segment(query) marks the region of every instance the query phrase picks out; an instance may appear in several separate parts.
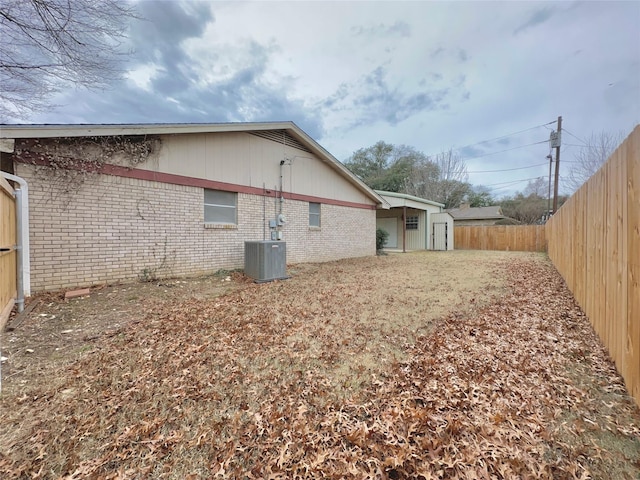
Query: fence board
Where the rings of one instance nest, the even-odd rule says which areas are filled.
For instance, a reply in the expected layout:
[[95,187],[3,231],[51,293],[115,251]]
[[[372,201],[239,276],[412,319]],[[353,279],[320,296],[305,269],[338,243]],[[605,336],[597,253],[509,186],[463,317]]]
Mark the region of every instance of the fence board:
[[0,176],[0,332],[3,329],[7,321],[17,295],[16,274],[16,252],[14,248],[16,241],[16,222],[15,199],[13,196],[13,190],[6,180]]
[[519,251],[533,251],[542,252],[546,251],[545,227],[541,225],[509,226],[497,226],[455,226],[454,231],[454,244],[456,249]]
[[627,359],[627,376],[623,375],[629,389],[636,400],[640,405],[640,127],[636,127],[632,136],[628,141],[625,166],[627,170],[626,192],[627,196],[626,209],[623,213],[623,217],[627,220],[625,255],[627,256],[627,302],[628,308],[626,321],[628,335],[624,342]]
[[636,126],[633,132],[612,155],[598,172],[587,181],[561,208],[546,224],[546,234],[549,256],[579,303],[610,354],[624,380],[629,392],[640,406],[640,126]]

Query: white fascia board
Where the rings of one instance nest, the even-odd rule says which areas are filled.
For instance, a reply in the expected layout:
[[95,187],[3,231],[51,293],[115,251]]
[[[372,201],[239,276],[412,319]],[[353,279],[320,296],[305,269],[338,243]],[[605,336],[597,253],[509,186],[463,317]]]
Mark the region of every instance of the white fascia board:
[[291,122],[262,122],[258,123],[232,123],[210,124],[91,124],[45,125],[0,125],[0,138],[45,138],[68,137],[99,136],[130,135],[207,133],[224,132],[240,132],[244,131],[292,129],[295,125]]
[[376,190],[376,193],[383,197],[392,207],[399,206],[406,206],[423,210],[427,210],[426,205],[442,208],[444,208],[444,204],[425,199],[411,195],[401,193]]

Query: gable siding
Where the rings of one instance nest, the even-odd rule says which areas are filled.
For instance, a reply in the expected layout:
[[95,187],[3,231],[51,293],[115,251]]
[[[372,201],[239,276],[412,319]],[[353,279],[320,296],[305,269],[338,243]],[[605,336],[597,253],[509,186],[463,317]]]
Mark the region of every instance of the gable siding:
[[[136,168],[160,172],[218,181],[258,188],[279,189],[281,173],[284,191],[300,194],[374,205],[374,201],[333,168],[312,153],[304,151],[244,132],[231,132],[229,133],[197,134],[162,136],[162,145],[159,155]],[[281,160],[285,160],[285,165],[280,167]]]

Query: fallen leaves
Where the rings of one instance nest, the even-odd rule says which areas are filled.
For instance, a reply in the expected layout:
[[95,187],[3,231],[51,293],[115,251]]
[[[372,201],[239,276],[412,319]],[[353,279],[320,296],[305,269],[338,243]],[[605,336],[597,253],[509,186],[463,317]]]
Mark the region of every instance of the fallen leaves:
[[[60,373],[61,384],[34,389],[18,402],[3,398],[1,420],[14,434],[2,437],[0,468],[8,477],[121,478],[422,478],[427,479],[592,478],[613,472],[621,478],[637,476],[640,453],[639,411],[625,396],[622,384],[589,326],[556,272],[542,256],[512,256],[495,273],[508,276],[509,291],[488,305],[475,301],[470,309],[446,316],[415,339],[400,324],[388,329],[368,306],[364,279],[350,279],[345,266],[339,284],[313,289],[313,273],[308,283],[249,284],[234,293],[211,300],[147,304],[147,319],[101,341],[101,347]],[[407,353],[403,361],[363,362],[361,353],[372,347],[376,335]],[[391,290],[380,302],[394,306],[404,300]],[[343,386],[359,377],[358,390]]]

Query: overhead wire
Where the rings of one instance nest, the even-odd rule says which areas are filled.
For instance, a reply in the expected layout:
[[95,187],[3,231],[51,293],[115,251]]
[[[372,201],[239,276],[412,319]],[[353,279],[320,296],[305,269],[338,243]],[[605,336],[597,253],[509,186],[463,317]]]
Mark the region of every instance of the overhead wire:
[[[452,151],[460,151],[463,149],[499,140],[543,127],[549,129],[548,125],[556,124],[558,120],[554,120],[547,123],[539,125],[507,134],[473,143],[459,147],[453,148]],[[501,150],[468,157],[463,157],[462,160],[468,160],[485,157],[524,148],[550,142],[546,139],[541,141],[531,143]],[[465,173],[471,174],[486,173],[495,173],[520,170],[547,165],[547,161],[543,163],[522,167],[504,169],[469,171]],[[541,177],[533,177],[529,178],[483,185],[484,187],[503,186],[503,187],[491,190],[500,190],[509,186],[528,181],[534,180]],[[584,142],[581,139],[569,132],[567,132],[579,141]],[[566,144],[568,145],[581,147],[585,145]],[[432,157],[438,154],[428,155],[428,157]],[[552,150],[550,147],[550,154]]]
[[567,133],[582,143],[583,144],[579,146],[588,146],[587,142],[580,138],[575,135],[565,128],[563,128],[562,131]]
[[490,170],[466,171],[468,172],[465,172],[469,174],[486,173],[491,173],[502,172],[519,170],[532,168],[545,165],[548,164],[545,162],[543,163],[538,164],[522,167],[512,168],[508,169]]
[[492,184],[483,184],[483,186],[488,187],[502,185],[508,185],[520,183],[527,181],[535,180],[541,177],[542,176],[536,176],[538,177],[533,177],[524,179],[514,180],[505,182],[501,182]]
[[[459,147],[452,148],[452,151],[459,151],[463,149],[491,142],[509,137],[515,135],[529,131],[552,124],[558,122],[555,120],[550,122],[521,130],[500,136],[480,141]],[[439,153],[427,155],[427,157],[432,157],[437,155],[442,152],[437,152]],[[467,158],[479,158],[477,157],[464,157]],[[517,148],[522,148],[521,146]],[[500,153],[499,151],[495,153]]]
[[519,146],[494,152],[492,152],[480,155],[468,157],[463,157],[462,160],[466,160],[485,157],[514,150],[544,143],[548,143],[548,140],[545,140],[541,141],[535,142],[528,144]]
[[522,133],[554,123],[556,123],[555,119],[554,121],[532,127],[515,132],[489,139],[470,144],[460,147],[453,149],[457,151],[473,146],[498,140],[505,138]]

